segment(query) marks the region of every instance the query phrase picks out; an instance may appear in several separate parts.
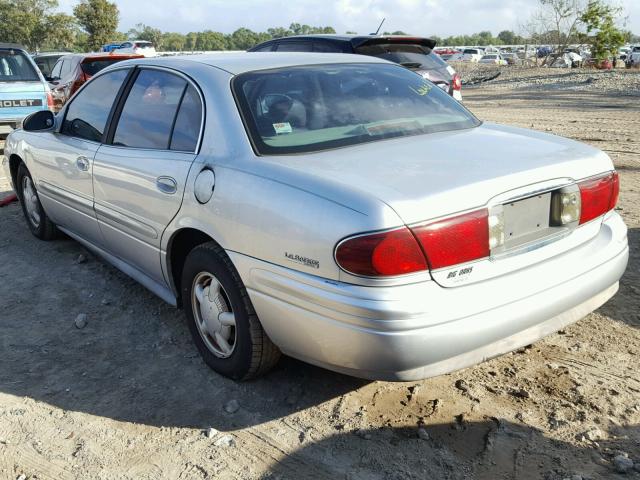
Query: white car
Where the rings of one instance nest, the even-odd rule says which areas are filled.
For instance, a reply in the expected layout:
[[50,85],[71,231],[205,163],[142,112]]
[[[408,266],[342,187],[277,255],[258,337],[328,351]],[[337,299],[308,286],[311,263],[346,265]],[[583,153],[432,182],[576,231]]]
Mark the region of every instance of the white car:
[[507,60],[503,59],[501,55],[497,54],[487,54],[489,55],[484,55],[478,62],[478,63],[485,64],[503,65],[507,65]]
[[462,53],[462,62],[477,62],[483,57],[485,53],[483,49],[475,48],[465,48]]
[[119,48],[113,50],[114,53],[125,53],[140,54],[146,57],[155,57],[157,54],[154,46],[150,41],[137,40],[124,42]]

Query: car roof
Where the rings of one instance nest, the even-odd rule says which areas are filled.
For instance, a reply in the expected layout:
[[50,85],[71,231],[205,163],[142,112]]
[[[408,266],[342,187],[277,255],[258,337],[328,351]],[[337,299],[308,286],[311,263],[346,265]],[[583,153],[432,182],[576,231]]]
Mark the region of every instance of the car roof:
[[332,53],[276,52],[237,52],[232,53],[219,53],[195,55],[184,55],[168,57],[158,57],[135,60],[130,61],[139,65],[165,65],[169,67],[178,61],[188,61],[213,66],[235,75],[250,71],[299,66],[330,64],[363,63],[393,63],[379,58],[353,54]]
[[345,43],[349,43],[355,48],[365,44],[373,44],[393,42],[404,43],[417,43],[433,49],[437,43],[433,40],[428,38],[408,35],[386,35],[382,36],[374,35],[368,35],[326,34],[310,34],[306,35],[295,35],[273,39],[263,42],[255,47],[277,41],[285,41],[299,39],[315,39]]
[[26,52],[27,51],[25,47],[21,45],[14,43],[0,43],[0,49],[12,49],[21,50]]
[[34,55],[33,56],[34,58],[38,57],[37,58],[49,56],[61,56],[70,55],[74,53],[72,52],[41,52]]

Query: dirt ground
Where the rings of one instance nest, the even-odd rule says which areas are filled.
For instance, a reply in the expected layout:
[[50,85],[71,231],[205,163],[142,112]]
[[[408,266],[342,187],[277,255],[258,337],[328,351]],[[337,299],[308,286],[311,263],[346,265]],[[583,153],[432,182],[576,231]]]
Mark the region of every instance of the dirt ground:
[[[368,382],[329,372],[286,358],[270,376],[248,383],[235,383],[212,372],[200,361],[180,313],[67,238],[44,244],[31,237],[17,204],[0,209],[0,478],[14,479],[310,479],[617,479],[640,478],[640,135],[640,102],[633,98],[600,96],[598,92],[541,92],[519,88],[492,88],[489,84],[465,90],[465,104],[482,119],[542,130],[585,141],[610,153],[620,173],[622,188],[619,209],[630,229],[631,260],[618,294],[594,314],[530,347],[447,376],[411,383]],[[81,313],[87,314],[87,327],[78,330],[73,321]],[[625,470],[625,456],[636,462],[636,469]]]

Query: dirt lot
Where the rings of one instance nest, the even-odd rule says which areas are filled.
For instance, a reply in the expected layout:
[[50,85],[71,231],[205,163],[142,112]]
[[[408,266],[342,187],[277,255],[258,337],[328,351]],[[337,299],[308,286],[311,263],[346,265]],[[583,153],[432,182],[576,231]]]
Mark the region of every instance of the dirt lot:
[[[30,236],[16,203],[0,211],[0,478],[74,479],[324,478],[353,479],[593,479],[640,478],[640,465],[624,474],[625,456],[640,464],[640,135],[640,103],[635,98],[601,95],[596,91],[540,91],[519,82],[511,88],[488,84],[465,91],[465,103],[482,119],[533,128],[578,139],[606,150],[614,160],[623,180],[619,210],[630,228],[631,260],[617,297],[579,323],[526,349],[450,375],[413,383],[367,382],[328,372],[287,358],[266,378],[239,385],[210,371],[199,358],[180,314],[118,271],[95,258],[70,239],[43,243]],[[84,329],[75,328],[74,319],[83,312],[89,320]]]

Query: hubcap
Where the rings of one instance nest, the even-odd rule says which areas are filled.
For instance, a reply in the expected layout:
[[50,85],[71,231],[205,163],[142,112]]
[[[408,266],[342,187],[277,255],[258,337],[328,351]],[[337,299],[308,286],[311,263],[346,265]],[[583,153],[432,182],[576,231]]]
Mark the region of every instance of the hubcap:
[[41,220],[39,206],[39,202],[36,191],[31,180],[27,175],[23,179],[23,196],[25,207],[29,221],[33,224],[34,227],[39,227]]
[[207,347],[216,357],[225,358],[230,356],[234,350],[236,342],[236,329],[235,316],[228,295],[215,276],[207,272],[201,272],[195,277],[192,287],[191,293],[192,308],[199,333]]

